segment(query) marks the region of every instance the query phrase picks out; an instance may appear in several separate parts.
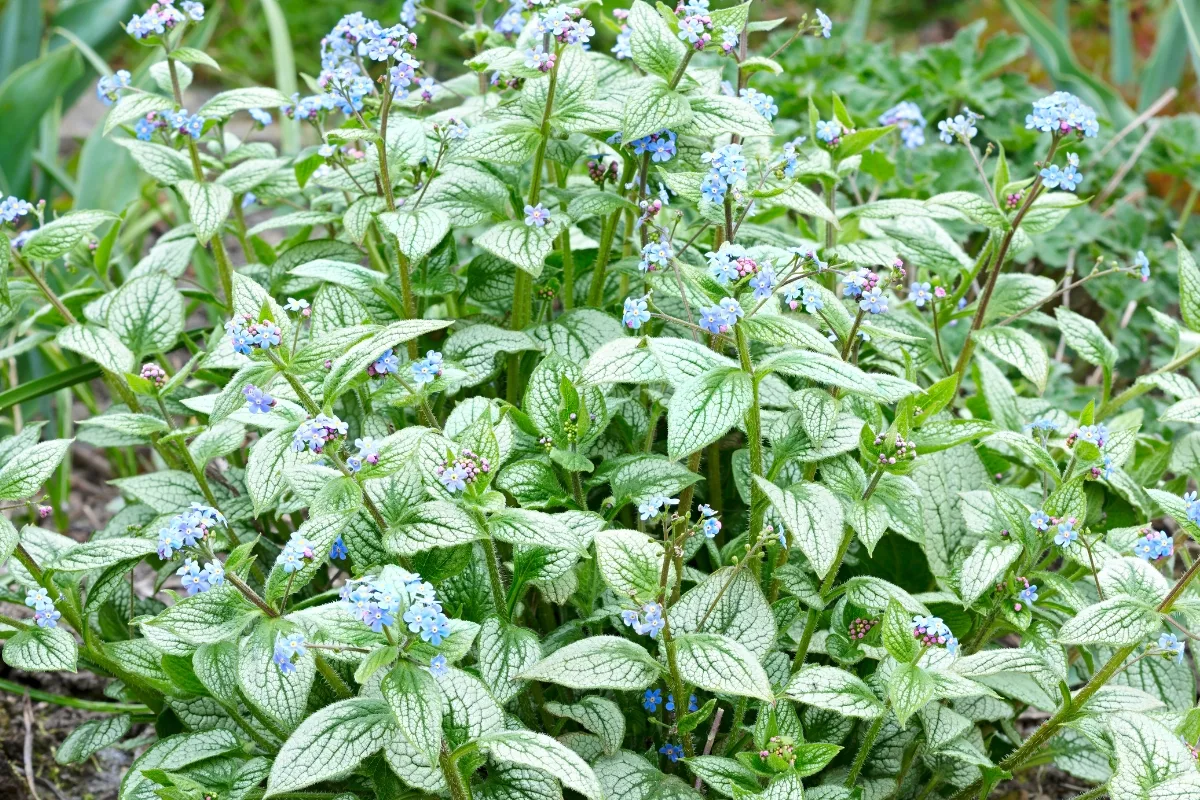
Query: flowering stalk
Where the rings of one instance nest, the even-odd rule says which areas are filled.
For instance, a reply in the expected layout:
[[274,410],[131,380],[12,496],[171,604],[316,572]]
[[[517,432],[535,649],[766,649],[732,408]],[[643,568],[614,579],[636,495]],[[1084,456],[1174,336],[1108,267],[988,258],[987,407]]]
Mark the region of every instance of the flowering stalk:
[[[232,282],[233,268],[219,231],[208,242],[218,267],[219,278],[225,299],[225,307],[228,312],[233,311],[233,293]],[[175,104],[179,107],[183,107],[183,97],[176,62],[172,56],[170,48],[164,44],[165,51]],[[191,136],[185,136],[195,182],[202,183],[206,181],[198,150]]]
[[[741,369],[752,377],[752,402],[745,418],[749,452],[749,465],[751,476],[751,500],[749,533],[748,543],[752,549],[756,546],[762,533],[767,501],[753,476],[762,477],[764,461],[762,439],[761,411],[758,380],[753,380],[754,370],[751,358],[749,341],[743,326],[735,325],[734,329]],[[756,557],[753,570],[757,578],[761,568],[760,560]]]
[[[589,306],[600,307],[603,303],[603,293],[605,281],[605,272],[610,259],[617,226],[623,211],[619,208],[609,215],[602,223],[600,240],[587,300]],[[618,187],[618,192],[623,194],[623,187],[632,179],[637,162],[630,158],[624,158],[623,168]]]
[[[962,381],[974,349],[974,335],[983,325],[987,309],[1016,231],[1042,190],[1043,176],[1039,173],[1027,192],[1023,202],[1001,240],[990,269],[984,289],[978,301],[977,308],[954,370]],[[1060,137],[1056,134],[1052,139],[1045,163],[1051,164],[1058,147]]]
[[[550,129],[550,122],[554,101],[559,69],[563,58],[557,57],[550,71],[547,97],[540,128],[540,138],[534,154],[532,175],[528,198],[528,206],[538,206],[546,150]],[[522,331],[530,322],[532,298],[532,277],[522,269],[518,268],[515,273],[513,303],[510,319],[510,330]],[[514,405],[518,404],[522,383],[520,373],[521,353],[509,354],[507,361],[507,376],[506,399]]]

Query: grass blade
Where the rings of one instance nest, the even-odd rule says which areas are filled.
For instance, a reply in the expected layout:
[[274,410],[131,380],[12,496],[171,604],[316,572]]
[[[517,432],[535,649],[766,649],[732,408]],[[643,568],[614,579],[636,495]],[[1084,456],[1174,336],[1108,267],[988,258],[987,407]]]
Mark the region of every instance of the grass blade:
[[[261,0],[269,32],[276,79],[276,87],[285,95],[289,97],[298,90],[294,52],[290,34],[284,14],[278,0]],[[285,118],[281,115],[279,121],[282,140],[282,149],[287,155],[299,151],[300,133],[297,121]]]

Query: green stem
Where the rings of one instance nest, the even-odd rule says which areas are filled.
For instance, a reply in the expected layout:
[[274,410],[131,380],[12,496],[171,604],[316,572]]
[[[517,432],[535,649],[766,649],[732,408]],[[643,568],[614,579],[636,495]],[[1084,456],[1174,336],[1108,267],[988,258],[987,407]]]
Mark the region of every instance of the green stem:
[[860,747],[844,784],[848,788],[854,787],[869,754],[881,730],[883,724],[888,712],[886,706],[884,711],[874,720],[868,730]]
[[[599,246],[587,300],[589,306],[599,307],[603,304],[606,269],[610,260],[617,227],[623,210],[618,207],[602,224]],[[624,193],[624,187],[632,179],[637,163],[631,158],[624,160],[621,177],[617,189],[618,193]]]
[[334,691],[342,699],[347,699],[354,696],[354,692],[321,654],[315,652],[313,656],[316,667]]
[[[1128,387],[1110,400],[1100,406],[1096,413],[1095,420],[1099,421],[1107,417],[1130,401],[1150,391],[1155,386],[1149,382],[1139,382]],[[1172,373],[1186,365],[1200,355],[1200,348],[1196,348],[1173,359],[1162,367],[1148,374],[1157,375]]]
[[[761,411],[758,382],[755,378],[750,352],[749,341],[743,326],[734,325],[734,329],[741,368],[750,376],[752,383],[752,403],[745,416],[749,453],[749,465],[751,476],[764,477],[763,465],[764,461],[762,440]],[[766,508],[766,499],[756,482],[751,480],[751,497],[750,522],[748,543],[752,550],[756,546],[761,535]],[[756,577],[760,571],[757,560],[753,567]]]
[[141,704],[97,701],[93,701],[60,695],[25,686],[16,682],[0,678],[0,690],[16,695],[28,694],[32,700],[51,703],[57,705],[86,711],[102,713],[143,715],[152,713],[151,709]]
[[509,618],[509,611],[506,596],[506,592],[500,569],[500,565],[495,543],[489,535],[482,538],[482,543],[486,558],[493,600],[497,608],[497,612],[506,622]]
[[452,800],[470,800],[471,796],[469,789],[462,775],[457,766],[456,761],[450,754],[443,742],[442,750],[439,755],[439,764],[445,780],[449,788]]

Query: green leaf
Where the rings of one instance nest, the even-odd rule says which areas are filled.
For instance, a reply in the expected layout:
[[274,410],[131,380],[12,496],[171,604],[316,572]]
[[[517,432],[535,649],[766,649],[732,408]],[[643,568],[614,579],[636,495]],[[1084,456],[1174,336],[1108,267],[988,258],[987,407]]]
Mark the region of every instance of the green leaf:
[[59,746],[55,754],[56,762],[63,765],[82,762],[98,751],[115,744],[129,732],[132,724],[132,718],[126,714],[89,720],[76,727]]
[[534,631],[511,624],[496,617],[490,617],[483,623],[479,637],[479,663],[481,675],[494,697],[502,705],[515,697],[522,691],[523,683],[516,680],[517,676],[541,660],[541,647]]
[[1055,311],[1060,329],[1068,345],[1084,360],[1091,364],[1112,370],[1118,356],[1117,350],[1093,321],[1060,305]]
[[160,183],[170,186],[194,178],[191,162],[180,152],[164,145],[152,142],[144,142],[138,139],[120,138],[113,141],[127,150],[141,169]]
[[1044,391],[1049,369],[1049,360],[1044,346],[1032,335],[1024,331],[1009,327],[990,327],[978,332],[975,336],[976,343],[993,356],[1015,367],[1027,379],[1036,386],[1039,392]]
[[891,132],[895,126],[880,127],[859,129],[842,137],[838,142],[837,153],[839,159],[845,159],[864,152],[870,148],[873,144]]
[[163,352],[173,348],[184,328],[184,315],[183,300],[171,277],[158,273],[133,279],[124,284],[114,295],[107,311],[107,327],[123,341],[134,354],[141,355]]
[[945,212],[989,229],[998,230],[1007,230],[1010,226],[1006,217],[987,199],[973,193],[962,191],[940,193],[925,201],[925,205],[937,207],[937,210]]
[[276,89],[264,87],[251,87],[229,90],[215,95],[196,112],[204,117],[215,118],[227,117],[238,111],[254,108],[276,108],[289,105],[291,100]]
[[985,539],[977,543],[963,563],[960,581],[960,594],[965,604],[969,606],[1000,581],[1008,567],[1012,565],[1022,552],[1022,546],[1014,542],[996,542]]
[[285,558],[282,552],[269,573],[265,589],[267,602],[273,602],[284,597],[290,583],[293,592],[301,591],[318,572],[325,569],[329,553],[335,540],[349,521],[350,515],[342,513],[330,513],[319,516],[310,516],[297,530],[297,534],[302,536],[309,542],[315,557],[311,559],[305,559],[301,567],[290,573],[285,570]]
[[383,697],[393,714],[398,732],[410,745],[423,753],[431,761],[436,761],[442,743],[442,694],[437,681],[427,670],[420,668],[408,661],[401,660],[384,679],[380,687]]
[[837,400],[826,390],[815,388],[808,388],[792,393],[789,398],[793,405],[799,412],[800,425],[811,441],[819,443],[826,439],[833,431],[838,417]]
[[220,729],[169,736],[153,744],[131,764],[121,784],[117,800],[152,800],[155,796],[156,784],[144,773],[156,770],[173,771],[240,749],[243,745],[231,731]]
[[275,642],[278,631],[276,626],[260,623],[242,643],[238,655],[236,676],[240,693],[251,708],[286,730],[295,729],[305,717],[316,670],[313,658],[300,658],[295,661],[296,671],[288,675],[283,675],[273,661]]
[[901,727],[904,728],[909,718],[933,699],[936,689],[936,685],[932,677],[924,670],[914,664],[902,663],[891,675],[888,682],[888,692],[893,710]]
[[741,422],[752,403],[752,391],[751,377],[736,367],[721,366],[707,371],[676,391],[671,398],[668,409],[668,456],[677,459],[697,451],[717,440],[733,427]]
[[515,165],[527,163],[533,155],[541,139],[540,129],[525,121],[479,125],[471,129],[466,139],[456,142],[450,151],[452,155],[470,159],[504,165]]
[[675,636],[679,674],[686,683],[711,692],[756,698],[769,703],[775,698],[770,680],[755,654],[734,640],[717,634],[703,633],[690,633]]
[[884,706],[862,680],[845,670],[828,666],[809,666],[794,675],[785,690],[785,695],[791,699],[848,717],[872,719],[884,714]]
[[1043,233],[1054,228],[1064,219],[1071,209],[1084,205],[1087,201],[1087,197],[1079,197],[1071,192],[1059,192],[1043,193],[1034,202],[1029,211],[1022,220],[1020,230],[1027,234],[1034,234]]
[[647,76],[631,90],[625,104],[622,115],[622,140],[628,142],[667,129],[675,130],[686,126],[693,120],[693,113],[688,101],[682,94],[670,89],[663,80]]
[[590,766],[578,755],[556,740],[544,734],[521,730],[507,730],[488,734],[476,740],[479,747],[488,753],[493,761],[502,764],[516,764],[547,772],[561,781],[563,785],[592,800],[600,800],[603,794],[600,784]]
[[412,555],[435,548],[443,548],[472,542],[482,537],[483,533],[474,517],[454,503],[446,501],[429,501],[421,504],[412,509],[398,525],[386,534],[385,543],[388,549],[398,555]]
[[488,521],[489,530],[493,538],[518,545],[541,546],[559,550],[583,551],[587,545],[573,529],[559,519],[559,515],[518,508],[507,508],[501,512],[492,516]]
[[379,214],[378,219],[389,232],[396,237],[398,248],[408,260],[410,265],[415,266],[430,253],[450,230],[450,219],[445,212],[435,208],[425,207],[414,210],[404,210]]
[[758,795],[760,787],[757,773],[751,770],[735,759],[709,755],[702,755],[684,760],[693,773],[716,793],[725,797],[740,797],[749,794]]
[[106,136],[119,126],[144,118],[147,114],[174,110],[173,100],[161,95],[137,91],[132,91],[124,94],[109,111],[104,126],[104,135]]
[[835,495],[818,483],[804,483],[782,489],[759,476],[754,476],[755,482],[779,514],[788,533],[804,553],[819,578],[824,578],[835,561],[842,537],[843,525],[843,508]]
[[114,537],[86,542],[67,549],[55,555],[53,559],[43,565],[58,572],[84,572],[96,569],[101,569],[128,560],[134,560],[153,554],[156,549],[155,542],[149,539]]
[[736,134],[740,136],[771,136],[774,132],[771,123],[746,102],[738,98],[721,95],[696,95],[687,99],[692,113],[690,128],[705,136],[723,133]]
[[[631,29],[630,46],[634,63],[643,70],[667,79],[671,78],[686,54],[686,45],[676,37],[671,28],[653,7],[642,0],[636,0],[631,6],[627,23]],[[626,136],[624,140],[628,143],[633,137]]]
[[0,500],[20,500],[34,494],[48,479],[64,458],[73,439],[57,439],[43,442],[14,455],[0,470]]
[[906,380],[883,374],[867,373],[855,366],[832,356],[813,352],[785,352],[765,358],[756,368],[756,375],[761,376],[776,372],[813,381],[825,385],[836,386],[848,392],[859,394],[890,404],[895,403],[907,396],[920,393],[920,387]]
[[720,634],[738,642],[760,659],[765,658],[773,646],[777,635],[774,615],[761,588],[748,571],[728,567],[717,570],[704,578],[699,585],[687,591],[670,610],[669,619],[672,632],[676,634],[699,632]]
[[106,328],[88,324],[74,324],[61,329],[56,336],[55,341],[62,348],[76,352],[90,359],[111,372],[122,374],[133,371],[134,365],[134,355],[124,344],[116,334]]
[[900,663],[911,662],[918,652],[918,641],[914,638],[912,617],[903,606],[894,599],[890,599],[883,619],[882,638],[883,644],[888,653]]
[[[702,796],[689,785],[676,776],[665,774],[641,755],[622,750],[614,755],[601,758],[594,763],[594,770],[607,797],[613,800],[702,800]],[[794,796],[786,800],[797,800]]]
[[307,718],[287,740],[276,757],[268,781],[265,797],[298,790],[353,769],[368,757],[383,748],[387,739],[395,734],[396,723],[388,704],[382,700],[360,697],[336,702],[321,709]]
[[1200,332],[1200,268],[1190,250],[1177,236],[1173,236],[1176,245],[1178,269],[1180,313],[1185,325],[1193,331]]
[[545,259],[553,250],[554,240],[552,233],[543,228],[525,224],[520,220],[509,220],[494,225],[473,241],[477,246],[500,259],[515,265],[526,272],[535,279],[541,275]]
[[0,653],[5,663],[14,668],[28,672],[76,671],[77,645],[71,634],[62,627],[48,628],[30,627],[19,631],[6,641]]
[[96,210],[82,210],[67,213],[35,230],[26,241],[21,251],[24,258],[32,262],[53,260],[68,253],[99,225],[117,219],[116,215],[109,212]]
[[258,612],[232,585],[222,585],[179,601],[143,625],[163,629],[183,641],[196,646],[235,638]]
[[638,531],[620,529],[599,531],[595,536],[596,563],[602,577],[608,586],[621,597],[632,597],[641,602],[648,602],[657,595],[663,558],[663,546],[657,541]]
[[619,751],[625,735],[625,718],[620,706],[612,700],[598,696],[593,695],[580,698],[577,703],[569,705],[552,701],[545,703],[545,710],[552,715],[573,720],[600,738],[604,744],[604,752],[610,755]]
[[177,184],[178,189],[188,206],[190,219],[193,224],[197,239],[205,244],[220,231],[222,225],[231,213],[233,201],[233,192],[225,185],[185,180]]
[[360,341],[346,350],[344,354],[335,359],[324,380],[323,393],[326,402],[330,402],[347,390],[354,381],[365,374],[366,367],[387,350],[431,332],[443,329],[452,324],[453,320],[427,320],[417,319],[394,322]]
[[1057,638],[1059,643],[1069,645],[1099,645],[1124,646],[1139,643],[1159,627],[1158,615],[1152,608],[1125,595],[1119,595],[1088,606],[1063,625]]
[[518,678],[553,683],[575,689],[610,689],[622,691],[642,691],[660,678],[661,669],[656,661],[639,645],[621,637],[602,635],[587,638],[559,649],[520,674]]

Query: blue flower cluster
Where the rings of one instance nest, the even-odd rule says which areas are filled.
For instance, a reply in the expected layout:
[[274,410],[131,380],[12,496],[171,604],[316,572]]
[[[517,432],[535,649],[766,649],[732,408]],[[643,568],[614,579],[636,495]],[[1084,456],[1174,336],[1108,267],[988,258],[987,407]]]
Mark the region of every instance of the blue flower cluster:
[[815,288],[802,281],[789,286],[784,293],[784,300],[792,311],[796,310],[802,303],[807,313],[812,314],[824,308],[824,300]]
[[298,532],[293,532],[279,556],[279,563],[285,573],[291,574],[303,568],[306,562],[311,562],[315,557],[312,543],[304,535]]
[[289,675],[296,671],[295,661],[307,654],[305,638],[302,633],[292,633],[290,634],[277,636],[273,656],[273,661],[282,674]]
[[152,36],[161,35],[188,21],[200,21],[204,19],[205,8],[202,4],[193,0],[183,0],[177,9],[172,0],[158,0],[141,16],[135,14],[125,26],[126,32],[136,40],[143,40]]
[[281,342],[281,329],[270,320],[265,320],[255,323],[249,315],[245,315],[241,319],[235,318],[225,324],[225,330],[230,335],[233,351],[245,355],[250,355],[256,347],[266,351],[273,346],[279,346]]
[[739,302],[732,298],[723,298],[719,304],[700,311],[700,327],[711,334],[722,334],[728,332],[744,314]]
[[641,156],[649,151],[652,162],[659,163],[668,161],[677,155],[676,134],[668,129],[664,129],[658,132],[633,140],[629,144],[633,149],[635,155]]
[[17,220],[35,210],[34,206],[28,202],[13,196],[6,196],[0,203],[0,221],[10,224],[15,224]]
[[677,498],[670,498],[664,495],[659,494],[650,497],[638,506],[639,515],[642,520],[649,520],[654,518],[665,512],[669,513],[672,506],[678,505],[679,501]]
[[417,36],[402,23],[385,28],[378,21],[366,18],[360,11],[341,18],[321,43],[322,70],[317,80],[318,85],[327,92],[336,107],[348,115],[362,108],[363,98],[375,91],[372,79],[365,71],[365,60],[387,63],[390,88],[394,98],[403,100],[409,98],[409,90],[422,64],[408,51],[417,46]]
[[837,118],[831,120],[819,120],[816,125],[816,138],[830,147],[836,147],[839,143],[842,136],[849,132]]
[[962,113],[938,122],[939,135],[940,139],[947,144],[952,144],[957,140],[965,142],[969,142],[977,135],[978,131],[975,124],[981,117],[968,108],[964,108]]
[[196,559],[186,558],[182,567],[176,571],[176,575],[180,576],[183,587],[189,596],[208,591],[213,587],[224,584],[225,576],[223,565],[218,561],[207,562],[202,569]]
[[414,382],[419,385],[425,385],[431,383],[443,374],[444,367],[442,354],[438,351],[428,350],[425,358],[412,363],[411,368]]
[[911,101],[902,101],[880,115],[878,120],[880,125],[895,125],[899,131],[904,146],[909,149],[916,149],[925,143],[925,128],[927,123],[919,107]]
[[685,15],[679,21],[678,39],[687,42],[696,50],[703,50],[711,41],[712,19],[708,12],[707,4],[691,3],[683,9]]
[[621,613],[622,621],[628,626],[633,628],[638,635],[648,635],[652,638],[656,638],[658,634],[666,625],[666,621],[663,617],[663,607],[657,603],[648,603],[643,605],[640,612],[636,610],[626,610]]
[[468,449],[463,449],[453,461],[449,461],[436,467],[435,472],[446,490],[452,494],[466,490],[467,486],[473,484],[481,474],[489,474],[491,469],[490,461]]
[[786,178],[794,178],[796,173],[798,158],[799,156],[798,149],[807,138],[803,136],[799,136],[783,145],[782,150],[782,155],[776,166]]
[[178,550],[194,546],[207,537],[210,529],[218,525],[227,526],[226,518],[215,508],[194,502],[189,510],[177,515],[164,527],[159,530],[157,552],[160,558],[168,559]]
[[767,121],[772,121],[780,111],[772,96],[761,92],[753,88],[744,88],[739,91],[739,96]]
[[565,44],[577,44],[586,46],[595,34],[595,29],[591,22],[583,16],[580,9],[566,5],[556,5],[538,14],[535,29],[536,33],[542,36],[548,35]]
[[706,504],[701,504],[698,508],[701,514],[700,529],[704,536],[709,539],[715,538],[722,528],[722,523],[717,517],[718,512],[710,506]]
[[1082,174],[1078,172],[1079,158],[1077,154],[1072,153],[1068,155],[1068,166],[1062,170],[1056,165],[1052,164],[1042,169],[1039,173],[1045,187],[1049,189],[1059,188],[1066,191],[1074,191],[1083,178]]
[[1075,95],[1062,91],[1057,91],[1034,102],[1032,113],[1026,116],[1026,128],[1062,135],[1074,131],[1085,137],[1096,137],[1099,129],[1096,113],[1092,108],[1086,105]]
[[389,374],[397,374],[399,371],[399,358],[395,354],[393,348],[388,348],[373,362],[367,366],[366,371],[369,376],[381,378]]
[[380,457],[378,444],[370,437],[355,439],[355,445],[358,449],[357,454],[347,457],[346,462],[347,468],[352,472],[358,472],[366,464],[373,465],[378,463]]
[[126,70],[119,70],[112,75],[101,76],[96,87],[97,98],[105,105],[111,105],[120,97],[120,90],[131,87],[131,74]]
[[727,192],[732,188],[736,197],[738,190],[747,183],[747,163],[740,144],[728,144],[712,152],[704,153],[701,157],[702,162],[709,165],[709,171],[703,180],[700,187],[702,200],[715,203],[724,203]]
[[1182,497],[1185,507],[1185,512],[1187,519],[1200,526],[1200,500],[1197,499],[1197,493],[1193,491],[1185,493]]
[[1134,555],[1147,561],[1155,561],[1171,557],[1174,552],[1174,540],[1164,532],[1155,530],[1151,528],[1143,529],[1144,535],[1136,540],[1133,546]]
[[1109,437],[1109,432],[1106,426],[1102,424],[1096,424],[1094,425],[1085,425],[1078,428],[1067,438],[1066,443],[1067,447],[1073,447],[1077,440],[1093,444],[1098,448],[1103,448]]
[[641,258],[638,265],[639,270],[644,273],[654,271],[659,267],[668,267],[674,254],[669,241],[652,241],[643,246],[641,253]]
[[652,317],[648,307],[648,295],[640,298],[625,298],[622,322],[627,328],[637,330]]
[[28,590],[25,600],[25,604],[34,610],[34,621],[38,627],[47,628],[57,628],[57,621],[61,618],[61,614],[55,607],[55,603],[44,588],[40,587]]
[[292,449],[298,453],[306,449],[318,454],[322,452],[326,444],[340,436],[346,436],[349,426],[335,415],[328,415],[321,413],[315,417],[307,419],[300,424],[293,436]]
[[524,0],[510,0],[510,4],[505,13],[498,18],[493,26],[495,31],[507,37],[513,37],[519,35],[525,26],[525,20],[523,13],[527,7]]
[[401,568],[389,566],[376,578],[346,582],[341,591],[341,598],[349,607],[353,615],[377,633],[396,623],[397,616],[403,607],[402,619],[410,633],[419,635],[420,639],[438,647],[450,633],[449,619],[444,613],[434,587],[417,573],[411,573]]
[[933,616],[924,617],[920,616],[913,616],[913,636],[925,646],[929,647],[938,646],[943,646],[950,652],[957,655],[959,648],[959,641],[953,636],[951,631],[941,618]]

